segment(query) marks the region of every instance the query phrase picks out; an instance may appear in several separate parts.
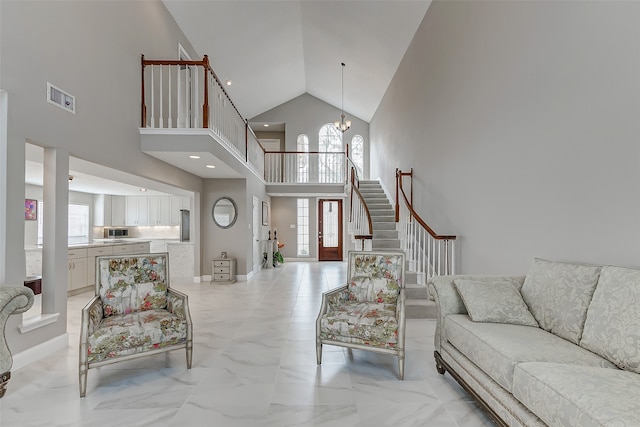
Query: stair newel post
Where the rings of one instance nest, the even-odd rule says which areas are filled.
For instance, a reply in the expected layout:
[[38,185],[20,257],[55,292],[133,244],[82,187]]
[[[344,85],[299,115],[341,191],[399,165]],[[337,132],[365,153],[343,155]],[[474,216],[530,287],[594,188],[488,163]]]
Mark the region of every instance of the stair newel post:
[[145,94],[145,85],[144,74],[145,68],[144,53],[141,56],[141,127],[144,128],[146,127],[146,115]]
[[204,93],[203,108],[202,106],[203,112],[203,119],[202,128],[209,128],[209,105],[208,82],[208,76],[209,64],[208,55],[204,55],[203,59],[204,77]]

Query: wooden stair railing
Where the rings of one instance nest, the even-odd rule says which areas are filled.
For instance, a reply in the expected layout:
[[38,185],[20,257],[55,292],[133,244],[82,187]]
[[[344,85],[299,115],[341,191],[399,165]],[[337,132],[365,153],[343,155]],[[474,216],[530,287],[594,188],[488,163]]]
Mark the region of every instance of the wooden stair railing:
[[373,239],[373,225],[370,212],[363,196],[359,189],[359,180],[356,168],[351,159],[348,158],[350,172],[349,189],[350,187],[349,196],[350,203],[349,222],[349,231],[356,241],[360,241],[361,246],[361,250],[365,250],[365,241]]
[[[409,270],[418,273],[418,283],[425,284],[429,278],[435,275],[444,275],[455,274],[455,235],[439,235],[416,213],[413,207],[413,169],[409,172],[403,172],[396,168],[396,220],[399,224],[399,232],[401,243],[401,248],[405,251],[409,265]],[[403,177],[411,177],[410,199],[406,195],[403,185]]]

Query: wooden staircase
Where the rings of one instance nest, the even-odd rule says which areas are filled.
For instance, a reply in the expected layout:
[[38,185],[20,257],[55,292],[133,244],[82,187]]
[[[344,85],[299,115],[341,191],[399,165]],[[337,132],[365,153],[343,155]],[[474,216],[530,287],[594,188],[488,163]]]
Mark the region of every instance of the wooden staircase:
[[[395,211],[379,182],[375,180],[361,180],[358,187],[368,207],[371,216],[373,228],[372,251],[400,251],[400,241],[395,220]],[[405,290],[406,302],[405,311],[407,319],[430,318],[436,318],[435,303],[429,299],[426,285],[418,285],[417,280],[417,274],[408,270],[408,264],[405,273]]]

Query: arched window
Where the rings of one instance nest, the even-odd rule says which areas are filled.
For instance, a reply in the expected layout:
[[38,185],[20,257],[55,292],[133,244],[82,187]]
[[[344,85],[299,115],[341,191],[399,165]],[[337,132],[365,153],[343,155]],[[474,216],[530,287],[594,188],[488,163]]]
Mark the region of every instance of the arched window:
[[309,182],[309,154],[303,154],[302,152],[309,153],[309,140],[308,136],[304,134],[300,134],[297,138],[297,151],[299,152],[297,155],[298,170],[297,173],[297,183],[305,183]]
[[356,135],[352,138],[351,142],[349,155],[355,166],[357,170],[359,179],[364,179],[364,138],[360,135]]
[[338,183],[343,181],[343,175],[342,154],[331,154],[334,153],[343,153],[342,134],[331,122],[322,126],[319,132],[319,183]]

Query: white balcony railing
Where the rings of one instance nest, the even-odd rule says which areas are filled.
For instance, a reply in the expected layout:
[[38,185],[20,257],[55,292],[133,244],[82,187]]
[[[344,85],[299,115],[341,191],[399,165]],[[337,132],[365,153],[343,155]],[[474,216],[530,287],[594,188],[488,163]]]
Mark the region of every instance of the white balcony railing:
[[269,183],[324,184],[344,184],[346,179],[345,174],[345,153],[339,152],[266,152],[264,158],[265,180]]

